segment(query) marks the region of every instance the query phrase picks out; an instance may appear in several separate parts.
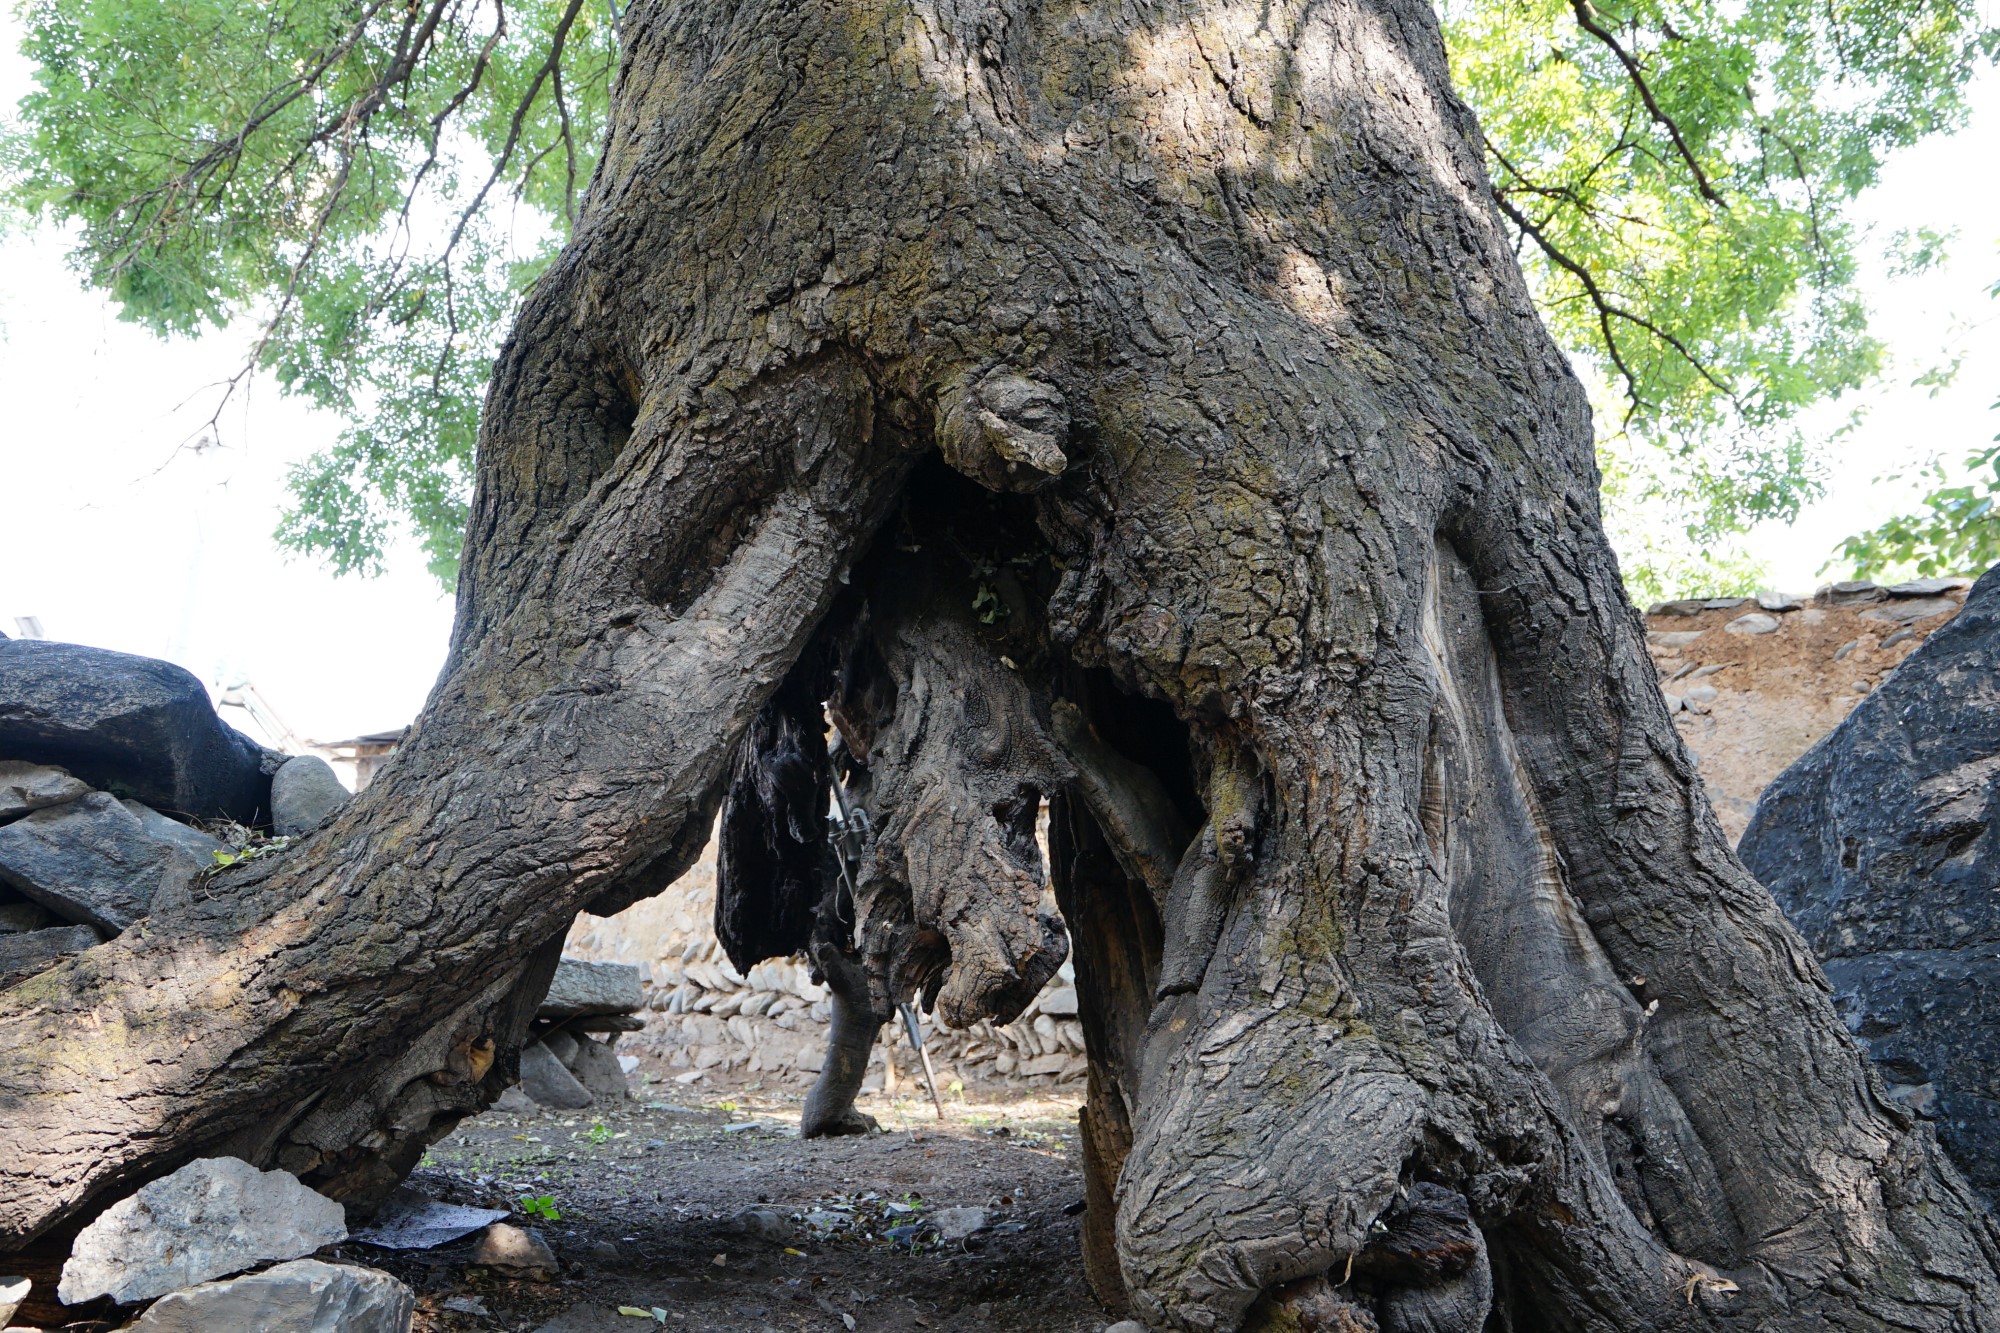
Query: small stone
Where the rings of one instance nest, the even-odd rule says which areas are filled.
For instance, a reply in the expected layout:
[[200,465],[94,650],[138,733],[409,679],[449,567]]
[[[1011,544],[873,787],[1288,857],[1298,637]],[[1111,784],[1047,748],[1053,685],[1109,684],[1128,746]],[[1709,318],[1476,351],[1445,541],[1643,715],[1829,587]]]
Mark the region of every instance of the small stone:
[[1915,638],[1916,630],[1909,626],[1905,626],[1895,631],[1882,641],[1881,646],[1885,648],[1892,647]]
[[347,1238],[342,1205],[311,1190],[284,1170],[264,1171],[233,1157],[197,1159],[109,1208],[79,1234],[62,1271],[57,1297],[68,1305],[110,1294],[121,1305],[148,1299],[269,1261],[294,1259]]
[[1685,707],[1685,701],[1681,696],[1667,692],[1663,692],[1663,699],[1666,704],[1668,713],[1671,715],[1680,711]]
[[1723,626],[1725,632],[1737,635],[1761,635],[1776,632],[1779,628],[1781,623],[1776,616],[1762,612],[1752,612],[1732,619]]
[[66,803],[88,793],[90,788],[61,768],[18,761],[0,761],[0,821],[8,821],[37,810]]
[[480,1298],[459,1296],[449,1298],[441,1303],[441,1308],[447,1311],[484,1318],[492,1317]]
[[537,1105],[517,1084],[504,1090],[496,1100],[490,1109],[499,1112],[513,1114],[533,1113],[538,1109]]
[[415,1296],[407,1286],[386,1273],[356,1266],[301,1259],[232,1280],[209,1282],[164,1296],[128,1327],[128,1333],[408,1333],[414,1317]]
[[141,822],[108,793],[95,792],[63,805],[45,809],[0,827],[0,881],[66,919],[90,924],[114,935],[146,915],[157,892],[171,884],[185,885],[202,867],[196,858],[176,845],[150,837]]
[[1838,606],[1854,605],[1883,600],[1886,595],[1880,587],[1872,582],[1863,580],[1846,580],[1829,585],[1816,593],[1815,598],[1827,605]]
[[89,925],[74,925],[15,933],[0,934],[0,989],[4,989],[53,966],[63,958],[86,950],[101,942],[97,931]]
[[1761,590],[1756,595],[1755,600],[1760,608],[1769,612],[1793,612],[1802,609],[1804,602],[1803,598],[1770,590]]
[[640,970],[636,966],[562,958],[537,1016],[547,1019],[569,1018],[590,1015],[632,1013],[641,1010],[645,1003]]
[[471,1259],[473,1265],[500,1269],[539,1281],[553,1281],[558,1272],[558,1263],[554,1253],[536,1229],[518,1227],[497,1221],[486,1229]]
[[593,1104],[593,1097],[544,1044],[537,1042],[522,1050],[520,1058],[520,1088],[539,1106],[551,1109],[583,1109]]
[[31,1279],[0,1276],[0,1328],[7,1326],[18,1308],[25,1302],[32,1285]]
[[1040,997],[1039,1008],[1041,1012],[1056,1017],[1067,1017],[1077,1015],[1079,998],[1075,987],[1061,987],[1047,991]]
[[989,1224],[988,1213],[984,1208],[967,1206],[945,1208],[932,1215],[930,1222],[936,1227],[942,1240],[949,1242],[961,1241],[987,1228]]
[[1105,1326],[1100,1333],[1148,1333],[1144,1325],[1134,1320],[1122,1320],[1117,1323]]
[[1962,577],[1934,577],[1907,581],[1890,586],[1886,590],[1889,596],[1896,598],[1926,598],[1937,597],[1949,592],[1970,589],[1973,580]]
[[1719,695],[1717,688],[1711,685],[1697,684],[1688,687],[1684,692],[1684,699],[1690,703],[1700,703],[1704,704],[1713,702]]
[[351,1235],[350,1240],[388,1250],[428,1250],[456,1241],[508,1216],[507,1210],[435,1201],[407,1184],[392,1192],[367,1226]]
[[625,1101],[630,1095],[629,1085],[616,1055],[604,1044],[586,1036],[576,1039],[576,1051],[567,1065],[577,1080],[597,1101]]
[[191,853],[203,867],[212,864],[215,852],[227,850],[222,841],[200,830],[166,816],[135,800],[122,799],[120,803],[139,820],[144,831],[155,840],[176,845]]
[[1679,617],[1690,617],[1698,615],[1706,606],[1706,599],[1694,598],[1656,603],[1648,609],[1647,615],[1655,615]]
[[1730,664],[1726,663],[1712,663],[1698,668],[1689,673],[1689,679],[1696,680],[1713,675],[1723,670]]
[[784,1215],[771,1208],[748,1208],[737,1214],[732,1220],[733,1228],[741,1233],[754,1236],[773,1243],[783,1243],[790,1235],[790,1222]]
[[1704,631],[1691,630],[1689,631],[1648,631],[1647,638],[1649,646],[1667,650],[1677,651],[1690,645],[1702,637]]
[[546,1033],[541,1041],[565,1068],[572,1068],[578,1046],[577,1038],[569,1032],[560,1030]]
[[1861,613],[1864,619],[1901,624],[1906,624],[1933,616],[1956,612],[1960,605],[1955,599],[1941,597],[1893,601]]
[[1706,599],[1703,603],[1703,609],[1731,609],[1749,603],[1755,599],[1744,597],[1721,597]]
[[298,755],[287,760],[272,777],[271,802],[274,832],[280,836],[298,836],[311,831],[347,803],[352,798],[326,760],[316,755]]
[[1851,640],[1837,648],[1833,655],[1833,660],[1838,661],[1844,660],[1860,646],[1860,640]]

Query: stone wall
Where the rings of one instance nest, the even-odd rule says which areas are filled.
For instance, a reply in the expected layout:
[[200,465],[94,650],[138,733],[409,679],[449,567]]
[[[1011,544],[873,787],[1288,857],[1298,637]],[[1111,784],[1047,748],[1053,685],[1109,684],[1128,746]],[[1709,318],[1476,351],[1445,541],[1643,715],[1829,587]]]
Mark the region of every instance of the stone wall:
[[[640,965],[647,988],[646,1028],[621,1038],[617,1050],[647,1058],[655,1073],[691,1084],[707,1075],[767,1075],[802,1083],[818,1072],[823,1060],[830,999],[801,959],[766,961],[742,977],[724,955],[712,929],[716,873],[711,846],[694,868],[670,889],[611,918],[579,917],[564,951],[570,956]],[[925,1021],[924,1031],[941,1093],[952,1084],[1008,1079],[1049,1086],[1080,1079],[1084,1072],[1083,1041],[1071,966],[1066,962],[1056,978],[1015,1022],[1000,1027],[984,1022],[960,1033]],[[876,1048],[868,1086],[894,1088],[922,1075],[905,1035],[886,1032]]]

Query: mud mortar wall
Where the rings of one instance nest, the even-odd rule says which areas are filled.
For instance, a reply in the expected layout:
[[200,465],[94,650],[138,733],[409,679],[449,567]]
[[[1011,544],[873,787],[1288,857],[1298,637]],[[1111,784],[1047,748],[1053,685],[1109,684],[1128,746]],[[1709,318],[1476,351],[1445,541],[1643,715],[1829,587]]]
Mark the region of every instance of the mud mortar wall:
[[[1833,728],[1897,666],[1962,605],[1966,588],[1954,585],[1923,595],[1892,596],[1867,584],[1846,595],[1865,600],[1830,605],[1846,585],[1836,585],[1810,599],[1797,599],[1792,609],[1767,610],[1751,598],[1662,604],[1646,616],[1649,644],[1675,724],[1696,759],[1722,825],[1733,844],[1740,837],[1765,785]],[[1784,607],[1788,599],[1766,598],[1766,603]]]

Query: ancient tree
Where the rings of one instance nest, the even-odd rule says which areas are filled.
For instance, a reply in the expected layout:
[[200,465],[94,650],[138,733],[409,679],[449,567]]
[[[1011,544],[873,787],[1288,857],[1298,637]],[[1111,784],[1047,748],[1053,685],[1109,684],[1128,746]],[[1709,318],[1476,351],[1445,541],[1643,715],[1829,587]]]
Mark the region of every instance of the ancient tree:
[[[611,911],[663,886],[690,864],[729,788],[738,853],[774,865],[744,924],[811,935],[812,906],[783,868],[810,865],[824,702],[877,818],[837,952],[862,1011],[916,994],[949,1023],[1017,1009],[1063,953],[1040,892],[1051,878],[1071,933],[1090,1053],[1088,1262],[1103,1294],[1157,1328],[1652,1329],[1963,1329],[2000,1327],[2000,1242],[1927,1128],[1881,1097],[1798,939],[1729,852],[1666,712],[1599,524],[1585,400],[1530,308],[1421,0],[1131,5],[887,0],[652,0],[632,8],[609,141],[571,246],[535,289],[491,386],[450,663],[402,755],[335,823],[0,998],[0,1243],[24,1244],[197,1152],[276,1162],[362,1207],[433,1137],[503,1087],[554,941],[578,910]],[[1040,799],[1051,800],[1050,866],[1031,838]]]

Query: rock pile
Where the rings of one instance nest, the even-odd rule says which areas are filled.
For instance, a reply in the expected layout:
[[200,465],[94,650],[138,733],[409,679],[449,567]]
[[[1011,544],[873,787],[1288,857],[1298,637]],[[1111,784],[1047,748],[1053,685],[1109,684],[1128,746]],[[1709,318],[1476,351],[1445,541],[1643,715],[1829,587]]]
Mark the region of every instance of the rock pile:
[[222,723],[197,679],[172,664],[99,649],[37,640],[0,640],[0,990],[15,985],[131,926],[159,905],[183,898],[228,845],[210,829],[231,829],[238,838],[273,824],[304,832],[337,807],[325,784],[339,785],[322,759],[269,752]]
[[53,1293],[35,1291],[36,1282],[0,1277],[0,1326],[16,1315],[51,1323],[90,1313],[89,1327],[108,1328],[109,1307],[148,1304],[124,1329],[157,1333],[409,1333],[414,1318],[415,1294],[390,1275],[357,1265],[306,1258],[348,1238],[341,1205],[309,1189],[286,1171],[263,1171],[235,1157],[210,1157],[191,1162],[105,1210],[76,1236]]
[[573,1110],[626,1099],[630,1094],[627,1075],[637,1064],[636,1056],[620,1055],[612,1049],[620,1034],[644,1029],[643,1021],[633,1016],[646,1007],[641,968],[567,957],[561,959],[547,994],[538,1009],[530,1043],[521,1051],[519,1084],[502,1095],[497,1109],[512,1111],[528,1110],[530,1104],[550,1109]]
[[1840,1011],[1885,1078],[1889,1095],[1914,1113],[1933,1118],[1944,1146],[1989,1199],[2000,1199],[2000,569],[1981,578],[1958,615],[1933,633],[1834,730],[1776,779],[1764,793],[1739,849],[1745,864],[1774,895],[1823,963]]

